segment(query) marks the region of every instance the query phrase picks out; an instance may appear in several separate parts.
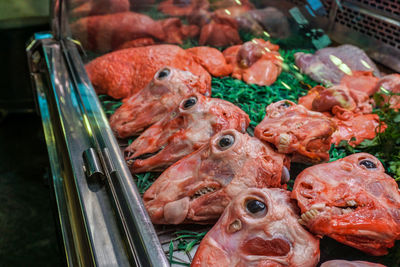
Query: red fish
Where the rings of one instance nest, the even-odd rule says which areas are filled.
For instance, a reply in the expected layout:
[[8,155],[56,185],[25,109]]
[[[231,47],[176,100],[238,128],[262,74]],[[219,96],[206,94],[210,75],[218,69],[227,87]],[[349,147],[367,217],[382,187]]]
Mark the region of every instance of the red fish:
[[309,167],[299,174],[295,181],[291,197],[296,199],[302,213],[300,222],[306,226],[313,233],[320,236],[326,235],[340,242],[376,256],[387,254],[387,248],[394,246],[394,241],[400,239],[400,195],[398,186],[395,180],[385,173],[384,168],[378,159],[368,153],[357,153],[336,161]]
[[117,137],[122,138],[138,135],[148,127],[160,120],[169,112],[176,108],[182,100],[192,93],[210,93],[199,80],[199,78],[189,72],[176,69],[169,67],[163,67],[155,75],[152,81],[141,91],[129,98],[124,100],[123,103],[110,118],[110,125]]
[[214,227],[209,231],[200,244],[190,267],[200,267],[217,266],[222,267],[241,266],[253,267],[268,266],[273,267],[288,266],[314,267],[319,261],[319,240],[303,228],[298,222],[297,207],[290,201],[289,192],[281,189],[261,189],[252,188],[243,191],[231,201]]
[[196,151],[177,162],[165,171],[161,175],[145,193],[143,197],[143,201],[153,223],[158,224],[205,223],[213,222],[217,220],[231,200],[242,190],[251,187],[263,188],[268,187],[280,187],[288,181],[289,175],[286,168],[285,155],[279,154],[256,138],[232,129],[221,131],[212,137],[208,143]]
[[248,115],[238,107],[231,103],[220,99],[212,98],[208,98],[200,94],[193,94],[182,101],[177,109],[149,128],[129,146],[124,150],[128,155],[127,160],[132,172],[137,173],[149,171],[161,171],[185,156],[195,151],[207,142],[213,135],[222,130],[227,129],[235,129],[240,132],[245,133],[250,121]]
[[317,162],[329,160],[329,151],[331,144],[332,135],[336,129],[336,125],[333,120],[321,113],[311,111],[302,106],[287,100],[283,100],[269,105],[266,109],[266,115],[262,122],[257,125],[254,132],[255,136],[262,140],[272,144],[277,148],[278,152],[292,155],[292,161],[301,162]]

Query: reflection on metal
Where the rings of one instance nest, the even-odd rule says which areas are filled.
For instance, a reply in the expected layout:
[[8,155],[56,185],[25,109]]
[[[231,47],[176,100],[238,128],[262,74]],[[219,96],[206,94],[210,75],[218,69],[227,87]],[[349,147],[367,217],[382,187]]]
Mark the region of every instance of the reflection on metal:
[[85,172],[88,179],[93,180],[97,180],[102,179],[105,175],[102,168],[101,163],[95,149],[91,148],[90,148],[86,150],[85,150],[83,154],[84,163],[83,167]]
[[[82,167],[84,164],[89,173],[96,173],[103,167],[98,159],[90,153],[85,154],[86,164],[82,156],[92,145],[91,137],[83,126],[83,114],[77,105],[79,101],[75,92],[74,86],[58,42],[51,40],[43,40],[39,42],[36,40],[35,44],[31,45],[27,55],[30,60],[30,67],[38,97],[38,101],[43,123],[52,171],[54,192],[57,203],[59,222],[63,239],[66,259],[69,266],[127,266],[135,263],[131,258],[132,251],[128,250],[124,241],[124,236],[120,233],[119,221],[113,208],[113,200],[109,196],[105,187],[98,185],[94,188],[88,180]],[[35,63],[31,56],[38,51],[43,59]],[[65,94],[68,88],[72,88],[71,94]],[[64,96],[64,101],[59,100]]]
[[50,10],[50,27],[52,31],[54,38],[58,40],[61,39],[61,26],[60,24],[61,14],[62,16],[61,11],[62,2],[64,1],[58,0],[53,0],[51,1]]
[[108,123],[106,116],[91,85],[83,64],[76,47],[73,43],[69,42],[63,43],[64,53],[71,71],[76,89],[75,91],[79,100],[81,110],[87,117],[88,122],[93,135],[93,143],[94,147],[98,153],[106,178],[106,187],[119,222],[120,230],[125,241],[127,251],[132,251],[131,256],[131,263],[138,266],[169,266],[168,262],[162,249],[149,217],[145,209],[131,174],[127,167],[119,146]]
[[92,136],[93,136],[93,132],[91,128],[90,123],[89,124],[88,118],[86,114],[83,114],[83,121],[85,126],[87,130],[89,135]]
[[106,168],[110,174],[115,173],[116,171],[116,169],[114,165],[108,148],[106,146],[103,150],[103,154],[106,167]]
[[229,15],[231,15],[231,12],[227,9],[224,10],[225,12],[226,13]]

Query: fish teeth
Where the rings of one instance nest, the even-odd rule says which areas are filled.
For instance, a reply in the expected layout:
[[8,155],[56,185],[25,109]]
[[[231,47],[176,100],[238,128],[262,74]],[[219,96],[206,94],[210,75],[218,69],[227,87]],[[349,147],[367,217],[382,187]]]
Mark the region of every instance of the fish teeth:
[[197,198],[201,196],[215,191],[216,189],[212,187],[204,187],[202,188],[195,192],[195,193],[192,198]]
[[279,135],[278,151],[284,151],[288,148],[290,143],[291,143],[291,136],[289,134],[283,133]]
[[301,219],[299,219],[303,221],[299,222],[301,221],[298,222],[304,225],[306,224],[311,220],[316,217],[319,213],[319,211],[315,209],[311,209],[305,212],[306,213],[301,214]]
[[346,214],[351,212],[354,210],[351,208],[345,208],[347,209],[342,209],[342,214]]
[[301,219],[298,219],[298,223],[305,226],[308,224]]
[[354,200],[348,200],[346,203],[348,206],[353,207],[357,206],[357,202]]
[[231,233],[237,232],[237,231],[241,230],[242,226],[241,220],[237,219],[235,220],[229,225],[228,230]]
[[316,203],[318,204],[313,204],[310,208],[310,209],[321,210],[325,208],[326,206],[326,204],[324,203]]

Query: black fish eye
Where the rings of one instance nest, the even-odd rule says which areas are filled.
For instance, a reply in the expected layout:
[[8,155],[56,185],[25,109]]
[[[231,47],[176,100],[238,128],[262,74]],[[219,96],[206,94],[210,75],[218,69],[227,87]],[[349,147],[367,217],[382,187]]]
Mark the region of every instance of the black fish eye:
[[280,103],[280,107],[282,107],[287,108],[291,106],[292,105],[288,102],[287,101],[283,102],[281,105]]
[[170,69],[166,68],[162,69],[159,73],[158,72],[157,79],[161,80],[168,76],[170,73]]
[[361,161],[360,160],[359,164],[366,167],[368,169],[373,169],[377,168],[376,164],[373,162],[369,160],[365,159]]
[[266,204],[258,200],[254,199],[251,200],[247,201],[246,206],[247,211],[253,214],[255,214],[263,212],[266,210]]
[[188,99],[184,101],[183,106],[184,109],[187,109],[193,106],[197,103],[197,98],[195,97],[192,97],[188,98]]
[[233,136],[231,135],[224,135],[219,141],[218,143],[220,148],[224,150],[228,148],[233,144],[235,140]]

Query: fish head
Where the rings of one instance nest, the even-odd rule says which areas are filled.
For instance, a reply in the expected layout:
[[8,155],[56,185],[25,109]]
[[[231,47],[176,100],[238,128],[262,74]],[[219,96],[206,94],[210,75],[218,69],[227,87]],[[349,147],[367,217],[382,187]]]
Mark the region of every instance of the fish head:
[[329,160],[329,151],[331,144],[332,135],[336,129],[336,125],[334,121],[321,113],[311,111],[302,106],[287,100],[283,100],[269,105],[266,109],[266,113],[265,117],[261,123],[257,125],[254,132],[255,136],[262,140],[274,145],[279,153],[292,154],[292,161],[299,162],[317,162]]
[[187,95],[200,91],[201,89],[199,77],[187,71],[184,71],[170,67],[163,67],[156,73],[150,83],[144,88],[129,98],[123,100],[123,103],[110,118],[110,124],[117,137],[124,138],[131,136],[137,136],[147,128],[162,118],[166,113],[171,111],[176,108],[179,104]]
[[216,221],[230,201],[235,196],[242,190],[249,187],[280,187],[282,183],[287,182],[288,175],[285,163],[285,156],[277,153],[273,149],[256,138],[241,133],[233,129],[228,129],[218,133],[211,138],[209,142],[196,151],[180,160],[164,171],[161,175],[145,193],[142,198],[153,223],[158,224],[179,224],[185,222],[206,223]]
[[203,239],[192,262],[192,266],[203,266],[201,262],[207,262],[209,266],[315,266],[319,259],[319,240],[311,234],[298,223],[298,209],[290,199],[288,191],[276,188],[251,188],[243,191],[231,201],[218,221]]
[[127,162],[133,172],[159,171],[163,170],[185,156],[193,152],[208,142],[211,137],[216,133],[226,129],[235,129],[240,132],[244,133],[249,125],[249,118],[247,114],[238,107],[227,101],[215,98],[208,98],[198,93],[187,96],[180,104],[178,108],[150,127],[144,132],[129,146],[125,150]]
[[394,179],[385,173],[384,168],[378,159],[367,153],[357,153],[333,162],[313,166],[306,169],[296,178],[292,193],[292,198],[296,199],[302,213],[300,222],[307,227],[313,233],[321,236],[326,235],[348,245],[374,255],[383,255],[387,253],[387,248],[393,246],[394,240],[400,238],[400,196],[398,186]]

